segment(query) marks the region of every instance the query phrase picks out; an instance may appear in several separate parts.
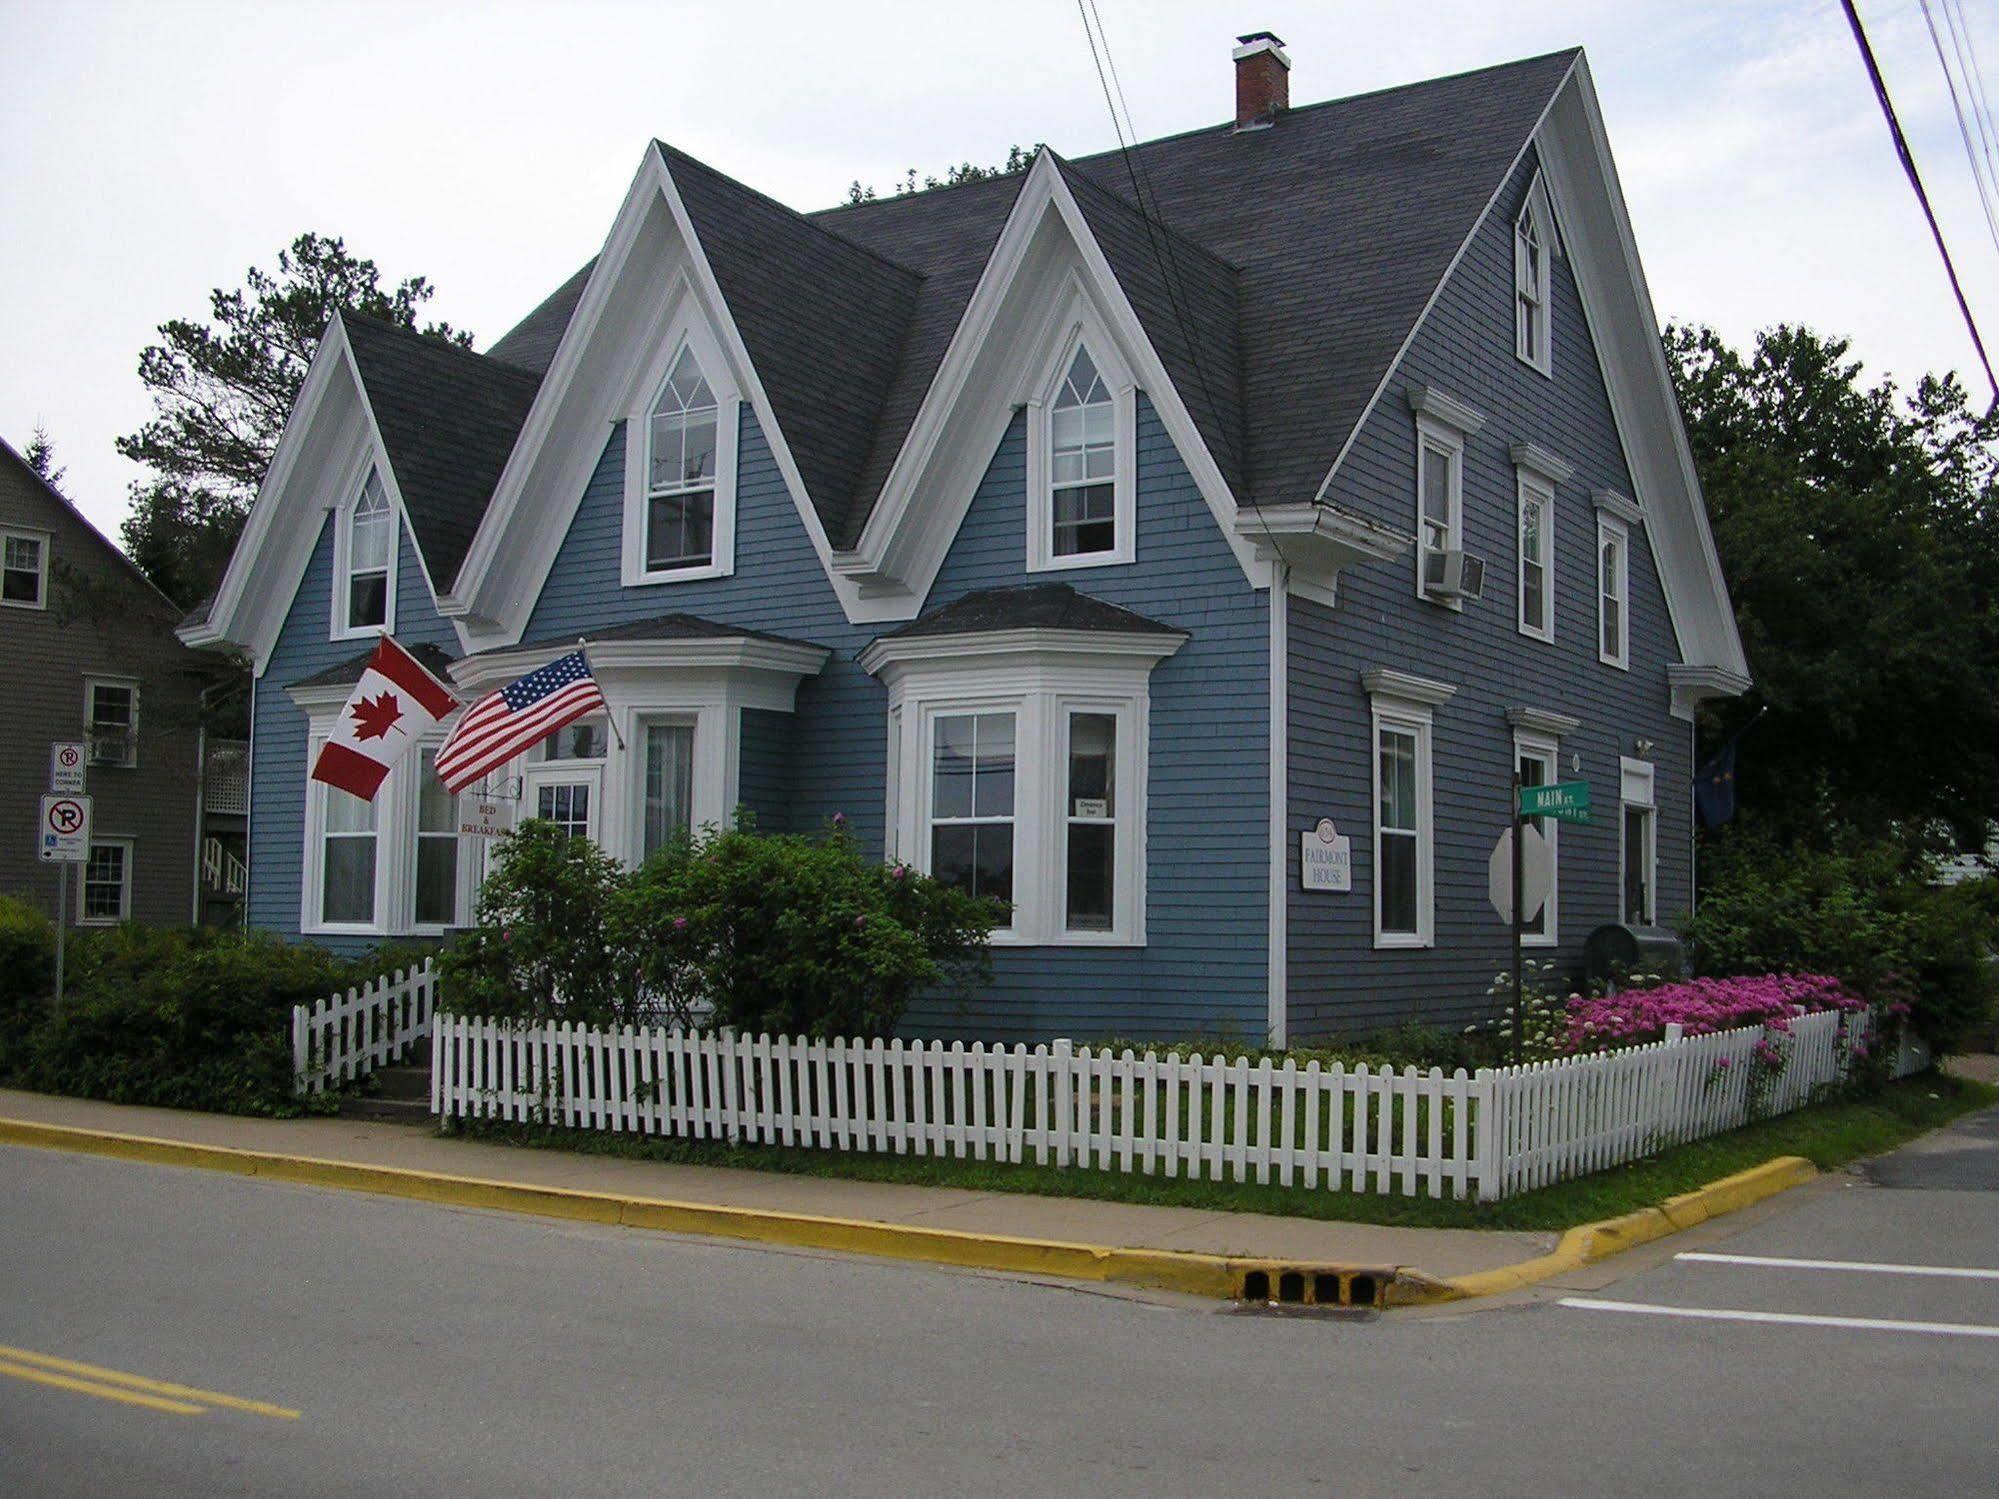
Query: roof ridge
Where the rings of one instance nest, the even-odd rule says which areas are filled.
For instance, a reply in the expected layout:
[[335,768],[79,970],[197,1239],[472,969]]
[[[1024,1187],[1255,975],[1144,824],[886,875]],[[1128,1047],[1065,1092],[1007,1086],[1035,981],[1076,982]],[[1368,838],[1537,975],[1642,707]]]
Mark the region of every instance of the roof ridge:
[[737,179],[718,168],[656,137],[651,144],[660,152],[677,158],[728,183],[742,192],[779,210],[858,255],[866,257],[889,269],[920,283],[928,279],[924,274],[816,221],[811,213],[797,209]]

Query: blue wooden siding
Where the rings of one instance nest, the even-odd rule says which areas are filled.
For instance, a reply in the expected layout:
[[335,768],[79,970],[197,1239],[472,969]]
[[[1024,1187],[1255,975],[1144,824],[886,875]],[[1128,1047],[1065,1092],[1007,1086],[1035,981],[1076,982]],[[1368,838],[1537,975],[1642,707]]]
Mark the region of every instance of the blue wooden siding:
[[795,730],[791,715],[768,710],[745,708],[741,715],[738,806],[754,815],[756,828],[765,833],[790,832],[790,812],[793,795],[792,771]]
[[930,595],[930,610],[978,588],[1054,580],[1187,631],[1191,639],[1151,674],[1147,945],[1141,949],[1034,948],[997,950],[994,983],[986,992],[926,1008],[911,1024],[919,1032],[999,1036],[1262,1036],[1267,1010],[1268,594],[1252,590],[1151,404],[1138,401],[1137,557],[1133,564],[1029,576],[1025,569],[1025,423],[1017,416],[998,448]]
[[[1561,742],[1561,775],[1591,782],[1597,821],[1560,829],[1559,961],[1577,966],[1587,932],[1618,917],[1620,759],[1646,738],[1657,774],[1660,919],[1669,923],[1691,900],[1690,725],[1670,717],[1666,665],[1679,659],[1649,546],[1635,529],[1630,560],[1630,671],[1598,663],[1593,488],[1634,493],[1567,260],[1552,262],[1553,380],[1513,357],[1512,228],[1535,166],[1530,156],[1506,187],[1368,420],[1336,480],[1334,500],[1409,532],[1415,528],[1415,428],[1405,389],[1427,383],[1484,412],[1487,423],[1467,443],[1464,488],[1465,547],[1487,560],[1485,597],[1458,613],[1416,599],[1412,558],[1346,572],[1336,610],[1293,599],[1289,634],[1290,740],[1289,1017],[1293,1037],[1362,1032],[1409,1019],[1457,1025],[1489,1012],[1486,987],[1507,962],[1508,933],[1487,902],[1487,857],[1505,821],[1513,749],[1508,707],[1533,707],[1578,718],[1582,727]],[[1380,665],[1457,685],[1457,695],[1434,712],[1436,944],[1432,950],[1373,950],[1370,705],[1359,674]],[[1516,473],[1508,449],[1522,440],[1538,443],[1576,468],[1555,497],[1555,643],[1523,637],[1516,628]],[[1328,815],[1353,839],[1353,893],[1303,893],[1297,886],[1297,834]]]
[[[256,680],[248,925],[296,939],[299,935],[308,737],[308,716],[286,694],[285,687],[372,649],[368,640],[329,641],[333,572],[333,525],[323,520],[319,537],[263,676]],[[408,531],[399,525],[395,635],[404,644],[432,643],[455,655],[460,652],[454,629],[438,615]],[[341,951],[362,952],[384,939],[370,937],[316,936],[310,939]]]

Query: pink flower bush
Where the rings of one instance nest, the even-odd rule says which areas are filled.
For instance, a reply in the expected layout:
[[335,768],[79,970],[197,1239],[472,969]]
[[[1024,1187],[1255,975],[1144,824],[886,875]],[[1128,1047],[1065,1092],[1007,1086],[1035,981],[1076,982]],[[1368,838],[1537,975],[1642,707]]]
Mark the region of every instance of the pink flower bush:
[[1866,1010],[1866,1003],[1837,979],[1823,975],[1782,974],[1765,976],[1691,980],[1646,990],[1627,990],[1603,997],[1571,996],[1567,1006],[1568,1047],[1571,1053],[1661,1039],[1668,1024],[1679,1024],[1689,1036],[1759,1025],[1783,1034],[1798,1014],[1832,1010],[1854,1012]]

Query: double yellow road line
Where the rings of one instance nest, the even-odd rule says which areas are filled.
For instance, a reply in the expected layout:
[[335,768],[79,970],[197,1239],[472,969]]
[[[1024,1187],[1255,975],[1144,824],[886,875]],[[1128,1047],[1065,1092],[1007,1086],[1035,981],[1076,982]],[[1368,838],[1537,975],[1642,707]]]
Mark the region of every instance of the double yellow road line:
[[278,1419],[294,1420],[302,1415],[298,1410],[132,1374],[0,1344],[0,1375],[129,1405],[182,1416],[202,1415],[209,1408],[236,1410]]

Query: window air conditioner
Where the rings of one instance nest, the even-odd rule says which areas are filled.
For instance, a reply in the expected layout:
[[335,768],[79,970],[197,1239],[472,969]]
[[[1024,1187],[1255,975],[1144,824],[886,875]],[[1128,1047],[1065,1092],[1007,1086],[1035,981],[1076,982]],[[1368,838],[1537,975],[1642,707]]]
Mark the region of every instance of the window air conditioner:
[[1424,592],[1433,598],[1451,600],[1475,600],[1481,597],[1485,564],[1482,559],[1460,550],[1429,550],[1424,559]]

